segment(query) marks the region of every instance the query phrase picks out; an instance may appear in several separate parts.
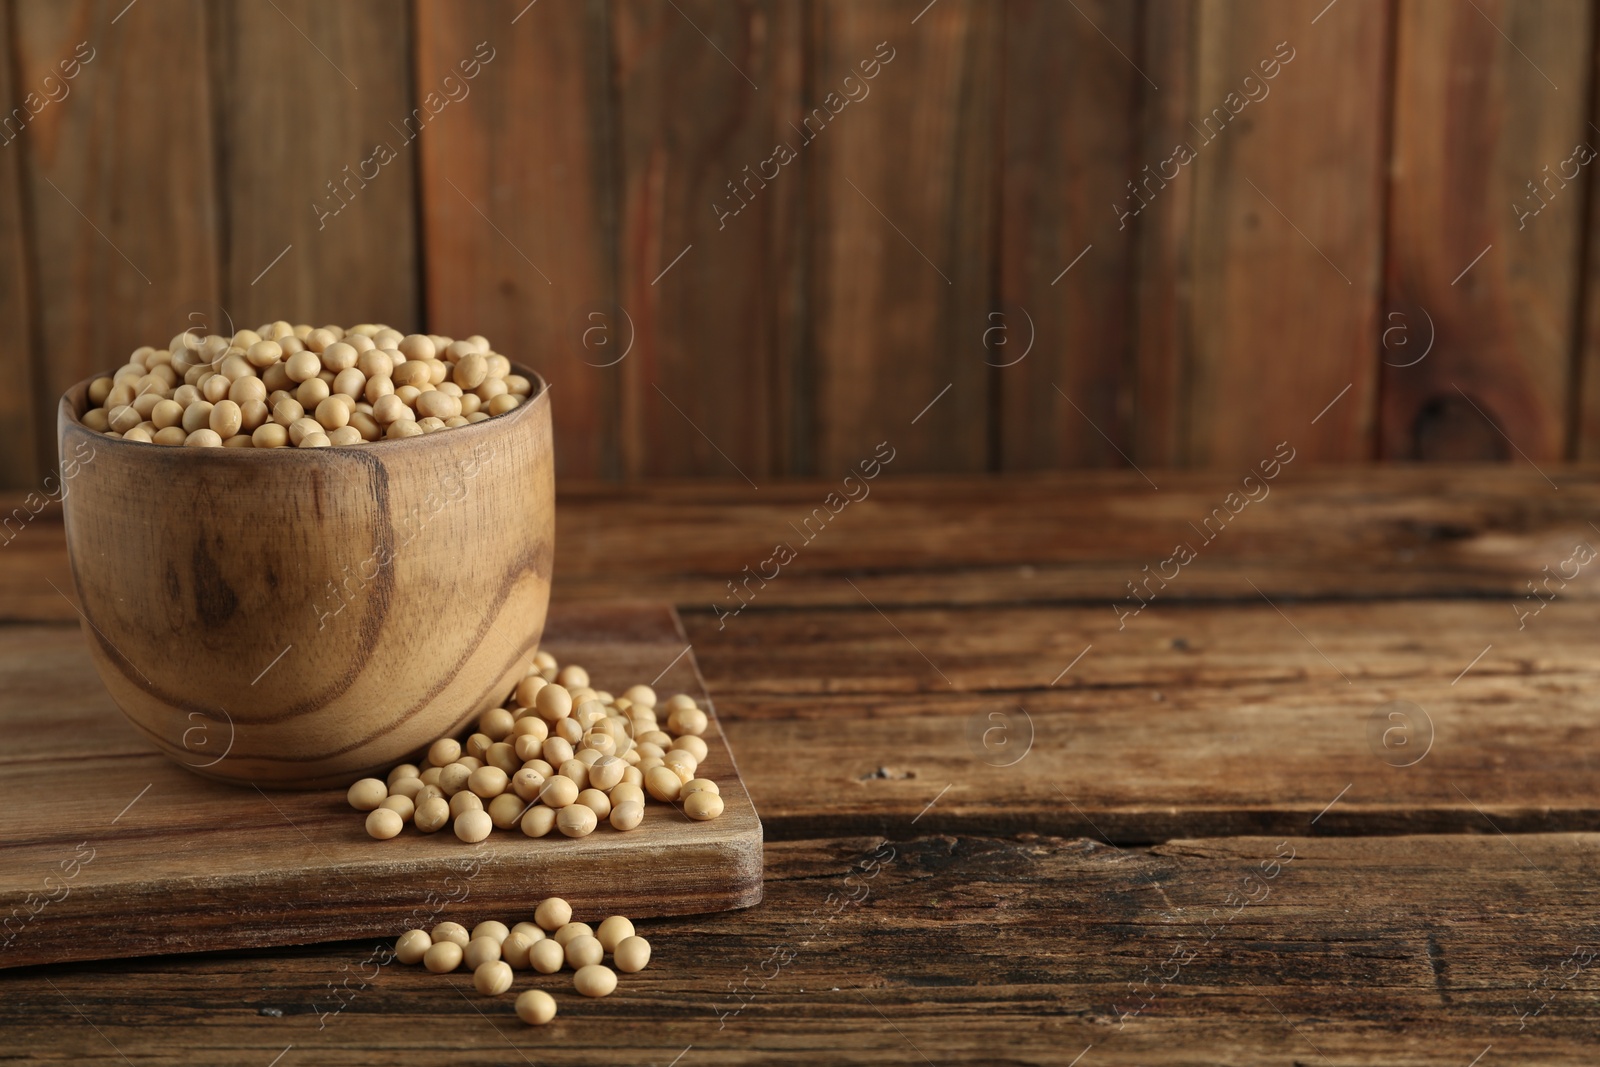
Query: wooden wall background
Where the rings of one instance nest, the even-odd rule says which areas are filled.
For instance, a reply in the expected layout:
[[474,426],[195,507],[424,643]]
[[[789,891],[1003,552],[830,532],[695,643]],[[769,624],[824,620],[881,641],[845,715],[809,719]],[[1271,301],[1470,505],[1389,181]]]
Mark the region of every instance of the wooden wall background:
[[[1253,464],[1282,439],[1313,460],[1600,457],[1600,220],[1590,208],[1594,166],[1569,179],[1575,145],[1597,145],[1594,0],[536,0],[0,0],[0,92],[17,108],[85,41],[95,57],[0,153],[0,483],[34,487],[53,452],[53,399],[70,383],[194,322],[373,321],[450,333],[480,332],[554,382],[560,472],[578,477],[838,475],[886,438],[898,449],[892,472]],[[806,146],[794,127],[883,43],[895,58]],[[1283,41],[1295,57],[1210,142],[1196,129]],[[494,56],[411,143],[402,124],[482,42]],[[1182,140],[1199,150],[1124,228],[1115,205]],[[799,155],[721,225],[713,205],[782,141]],[[396,156],[319,227],[316,205],[381,142]]]

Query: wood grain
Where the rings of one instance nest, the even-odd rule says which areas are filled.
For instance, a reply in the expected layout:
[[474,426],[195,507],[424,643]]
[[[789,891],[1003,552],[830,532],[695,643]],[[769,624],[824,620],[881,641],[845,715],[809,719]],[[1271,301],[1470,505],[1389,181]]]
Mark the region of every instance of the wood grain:
[[[204,781],[158,755],[119,715],[104,694],[88,684],[85,652],[46,640],[13,647],[8,655],[5,722],[28,742],[3,758],[11,773],[40,798],[66,765],[93,776],[96,788],[13,813],[0,840],[0,913],[12,916],[0,965],[245,947],[382,935],[422,922],[448,900],[452,914],[472,923],[523,911],[545,895],[570,897],[593,920],[614,912],[655,915],[746,907],[760,900],[761,827],[716,725],[705,735],[711,752],[701,768],[720,785],[728,809],[715,821],[697,824],[669,807],[651,806],[642,829],[626,836],[606,829],[580,841],[500,832],[472,847],[444,832],[426,838],[411,830],[390,842],[373,842],[339,790],[276,794]],[[620,688],[660,674],[663,690],[705,696],[673,612],[659,605],[568,611],[543,645],[564,662],[579,662]],[[19,656],[26,649],[61,670],[78,697],[67,703],[28,701],[42,679]],[[646,885],[625,875],[642,867],[651,873]],[[97,738],[93,755],[84,752],[85,737]]]
[[427,317],[430,327],[458,337],[481,332],[514,359],[536,365],[561,397],[554,405],[558,473],[564,477],[616,477],[621,471],[618,421],[619,361],[637,332],[615,299],[613,135],[605,6],[597,2],[527,3],[521,0],[465,5],[423,0],[416,4],[418,90],[439,85],[485,41],[495,57],[471,83],[471,95],[438,116],[418,142]]
[[[1600,815],[1588,785],[1596,734],[1589,636],[1600,623],[1600,605],[1555,604],[1520,636],[1503,606],[1421,601],[1365,605],[1290,605],[1287,621],[1270,607],[1178,606],[1155,612],[1120,637],[1087,609],[892,610],[888,621],[871,611],[794,611],[743,618],[722,632],[707,617],[686,616],[689,634],[770,835],[784,838],[840,832],[999,831],[1105,834],[1120,842],[1147,842],[1171,836],[1291,831],[1344,795],[1316,826],[1325,833],[1482,832],[1492,824],[1512,833],[1597,829]],[[60,628],[11,629],[5,714],[18,731],[12,757],[31,766],[59,748],[56,718],[78,733],[92,729],[107,706],[74,633]],[[99,754],[114,766],[146,750],[132,734],[116,746],[102,740]],[[1382,709],[1396,700],[1416,703],[1409,720],[1389,720]],[[661,645],[653,675],[684,647]]]
[[[1128,596],[1127,584],[1166,558],[1240,483],[1224,474],[1156,471],[1164,487],[1158,494],[1135,472],[1093,472],[1006,478],[877,479],[867,499],[844,510],[776,579],[760,589],[749,611],[796,605],[899,605],[1090,602],[1111,617],[1109,602]],[[1261,505],[1250,505],[1163,594],[1173,601],[1257,599],[1248,581],[1273,598],[1495,597],[1510,610],[1582,541],[1597,543],[1589,523],[1600,509],[1600,479],[1587,468],[1549,468],[1561,489],[1555,492],[1527,465],[1301,469],[1290,464]],[[558,496],[556,595],[573,600],[653,596],[702,612],[738,606],[727,585],[770,557],[776,541],[797,539],[794,527],[838,485],[825,482],[778,482],[754,495],[745,483],[653,483],[626,487],[566,482]],[[76,621],[74,607],[49,586],[70,587],[58,508],[47,507],[0,549],[0,619]],[[1567,599],[1591,598],[1597,587],[1578,579],[1560,594]],[[24,498],[0,496],[0,515],[14,515]]]
[[418,296],[419,254],[415,213],[416,127],[406,123],[420,107],[428,125],[453,119],[446,109],[434,118],[421,98],[439,87],[423,84],[415,102],[410,87],[410,35],[404,7],[382,0],[357,0],[330,5],[309,0],[247,0],[215,7],[211,73],[215,93],[219,190],[225,224],[224,305],[239,330],[280,319],[296,322],[380,322],[409,333],[422,326]]
[[[30,353],[0,353],[21,388],[0,401],[0,483],[25,488],[44,474],[54,400],[66,385],[148,341],[281,315],[485,333],[556,384],[560,474],[588,478],[824,474],[849,469],[881,439],[901,447],[899,473],[1246,464],[1285,438],[1316,459],[1545,459],[1600,454],[1600,371],[1585,339],[1600,330],[1585,274],[1586,177],[1551,177],[1591,131],[1594,14],[1586,0],[1460,4],[1383,0],[1362,10],[1318,2],[1148,0],[1139,4],[895,0],[884,4],[604,5],[595,0],[311,4],[8,0],[6,95],[25,96],[81,41],[97,50],[68,95],[33,119],[0,177],[0,314],[23,325]],[[1204,126],[1281,43],[1297,57],[1219,132]],[[736,178],[753,189],[736,219],[720,219],[711,199]],[[784,136],[796,157],[771,180],[751,177]],[[1538,216],[1517,218],[1529,181],[1550,183]],[[867,84],[859,74],[881,43],[897,57]],[[1158,175],[1180,142],[1197,152],[1170,180]],[[1036,348],[1011,368],[999,337]]]
[[[1192,232],[1189,239],[1187,330],[1192,338],[1187,371],[1160,384],[1182,390],[1181,462],[1186,465],[1249,467],[1286,439],[1311,460],[1359,460],[1369,456],[1376,385],[1374,360],[1381,268],[1385,110],[1384,81],[1389,28],[1381,6],[1332,12],[1311,27],[1322,3],[1269,0],[1203,6],[1193,27],[1194,80],[1184,143],[1195,158],[1184,167],[1164,164],[1174,149],[1146,162],[1158,177],[1147,185],[1141,165],[1138,192],[1124,202],[1141,215],[1175,210],[1160,179],[1178,170],[1170,184],[1193,183]],[[1291,135],[1314,120],[1317,137]],[[1291,356],[1312,347],[1320,353],[1313,361]]]
[[983,334],[998,396],[998,467],[1003,470],[1126,465],[1116,449],[1132,452],[1134,362],[1130,335],[1133,321],[1132,265],[1137,245],[1110,208],[1131,176],[1140,128],[1128,119],[1138,113],[1145,85],[1138,70],[1099,34],[1137,53],[1139,7],[1105,2],[1071,6],[1039,0],[1012,0],[1004,7],[1003,128],[998,306]]
[[93,51],[67,97],[36,117],[22,144],[37,290],[41,294],[38,326],[45,349],[40,385],[50,405],[38,414],[53,427],[55,400],[75,381],[121,364],[136,346],[165,341],[193,324],[192,314],[214,317],[219,299],[218,225],[204,5],[194,0],[136,5],[118,15],[123,5],[72,0],[62,3],[19,3],[15,7],[17,76],[26,85],[38,84],[82,43]]
[[1318,1063],[1462,1067],[1487,1048],[1511,1062],[1592,1063],[1598,1014],[1589,931],[1597,894],[1585,859],[1598,844],[1594,835],[1526,835],[1513,844],[1492,835],[1358,840],[1281,836],[1173,841],[1152,849],[1116,849],[1091,839],[920,836],[910,840],[841,837],[768,846],[766,906],[732,914],[642,922],[655,950],[651,964],[605,1001],[580,1001],[564,976],[519,975],[515,989],[547,988],[561,1005],[555,1023],[534,1032],[514,1020],[511,997],[478,998],[462,975],[442,977],[398,964],[371,964],[378,942],[9,971],[0,977],[0,1018],[21,1062],[105,1059],[119,1053],[141,1063],[302,1061],[343,1065],[380,1064],[407,1057],[460,1064],[543,1063],[784,1063],[995,1064],[1066,1064],[1089,1048],[1081,1064]]
[[[999,75],[1002,10],[998,5],[952,0],[928,8],[913,0],[871,5],[825,0],[814,8],[816,46],[813,79],[818,94],[836,90],[862,63],[892,56],[871,83],[871,96],[844,108],[805,149],[817,185],[810,290],[813,303],[818,423],[816,471],[844,476],[886,438],[898,452],[894,472],[987,470],[990,385],[982,341],[992,307]],[[919,412],[948,388],[948,392],[918,422]]]
[[132,724],[163,752],[207,777],[287,788],[328,787],[396,762],[498,703],[528,671],[544,620],[553,563],[553,465],[548,388],[533,374],[534,395],[501,417],[444,433],[310,454],[300,449],[167,449],[111,438],[82,426],[88,380],[75,386],[61,399],[60,452],[79,464],[63,509],[77,604],[97,672]]
[[[1191,270],[1195,182],[1182,181],[1170,184],[1159,211],[1139,211],[1126,236],[1136,249],[1135,304],[1137,313],[1131,328],[1135,353],[1137,418],[1132,425],[1137,460],[1154,466],[1177,467],[1184,462],[1188,420],[1186,403],[1195,341],[1190,329],[1194,289],[1187,283]],[[1141,157],[1159,161],[1168,158],[1193,132],[1189,125],[1198,56],[1193,47],[1200,6],[1185,0],[1147,0],[1141,38],[1143,65],[1168,85],[1166,91],[1153,90],[1141,74],[1142,95],[1136,144]],[[1125,200],[1118,212],[1118,227],[1129,225],[1120,212],[1130,209]],[[1125,185],[1113,195],[1126,195]]]
[[[50,408],[41,399],[46,390],[38,380],[32,300],[27,286],[28,246],[22,198],[19,139],[27,134],[26,126],[0,125],[0,320],[13,325],[0,336],[0,371],[14,385],[0,396],[0,487],[18,489],[38,487],[45,473],[43,457],[50,456],[48,429],[38,415]],[[12,80],[11,4],[0,5],[0,90],[9,100]],[[59,69],[51,86],[62,85]],[[4,112],[9,117],[13,111],[8,105]]]
[[792,404],[792,394],[778,378],[778,355],[794,348],[794,291],[801,281],[796,212],[804,194],[807,165],[800,158],[784,166],[774,149],[784,143],[796,155],[805,151],[790,124],[805,112],[800,98],[804,31],[801,6],[786,3],[726,4],[687,1],[675,7],[642,0],[611,8],[620,174],[619,293],[638,335],[623,371],[622,413],[624,472],[629,478],[701,474],[762,478],[779,467],[778,452],[787,449],[773,414]]
[[1579,143],[1597,144],[1586,123],[1593,6],[1577,2],[1543,3],[1500,0],[1475,7],[1401,2],[1397,43],[1393,181],[1387,256],[1388,302],[1420,344],[1431,324],[1434,343],[1428,358],[1407,367],[1417,348],[1385,354],[1381,455],[1397,459],[1556,459],[1566,454],[1583,202],[1581,184],[1565,179],[1579,168],[1561,166]]
[[1600,612],[1591,602],[1555,603],[1520,633],[1508,604],[1403,601],[1361,604],[1218,606],[1155,606],[1120,634],[1099,609],[935,609],[796,610],[744,617],[720,632],[709,618],[686,615],[688,629],[771,836],[788,838],[834,832],[985,831],[1106,834],[1121,842],[1200,834],[1291,832],[1341,797],[1316,826],[1323,833],[1524,832],[1600,829],[1600,814],[1588,785],[1597,744],[1589,682],[1594,667],[1590,643]]

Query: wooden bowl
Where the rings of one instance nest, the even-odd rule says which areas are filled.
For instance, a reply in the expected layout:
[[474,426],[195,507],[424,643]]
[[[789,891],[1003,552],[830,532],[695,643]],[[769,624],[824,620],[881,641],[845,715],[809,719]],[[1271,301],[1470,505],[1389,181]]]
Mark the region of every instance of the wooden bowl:
[[549,390],[536,374],[518,367],[536,386],[531,398],[510,413],[464,427],[354,447],[255,449],[164,447],[107,437],[82,425],[89,381],[73,386],[59,402],[58,439],[63,464],[65,529],[84,630],[98,673],[122,712],[163,752],[201,775],[268,788],[346,786],[367,772],[381,773],[500,702],[525,672],[545,622],[553,557],[553,453]]

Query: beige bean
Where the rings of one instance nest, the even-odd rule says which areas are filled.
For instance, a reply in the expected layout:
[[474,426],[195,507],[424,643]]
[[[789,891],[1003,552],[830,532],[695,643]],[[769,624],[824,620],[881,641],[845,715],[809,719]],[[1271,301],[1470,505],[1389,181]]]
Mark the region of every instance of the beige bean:
[[642,805],[646,802],[646,795],[641,785],[636,783],[624,781],[615,786],[607,794],[614,807],[619,804],[631,801],[636,802]]
[[518,825],[526,837],[537,838],[547,836],[554,827],[556,819],[556,810],[550,807],[536,804],[528,808]]
[[593,788],[608,792],[621,783],[627,765],[625,761],[615,756],[603,756],[588,768],[588,784]]
[[693,735],[685,735],[675,739],[672,743],[669,750],[678,750],[685,751],[691,754],[697,763],[702,762],[706,759],[709,752],[707,744],[701,737]]
[[476,970],[485,964],[501,960],[501,941],[491,937],[481,937],[474,934],[464,952],[463,961],[468,969]]
[[530,965],[530,951],[537,942],[543,938],[542,931],[537,939],[524,932],[511,933],[502,944],[502,958],[515,969],[527,969]]
[[613,953],[613,961],[617,969],[626,973],[636,973],[646,967],[651,957],[651,945],[645,938],[634,935],[623,938],[617,945]]
[[548,778],[539,793],[539,800],[549,808],[562,809],[574,804],[580,791],[576,783],[571,779],[562,775],[555,775]]
[[595,936],[606,953],[615,953],[618,944],[626,938],[634,936],[635,927],[629,918],[619,915],[611,915],[601,922]]
[[531,988],[519,995],[515,1003],[516,1015],[525,1023],[531,1025],[544,1025],[549,1023],[557,1013],[557,1002],[545,991]]
[[532,768],[524,767],[516,772],[511,779],[511,788],[517,797],[525,801],[534,801],[538,799],[541,790],[547,780],[547,776]]
[[482,995],[500,995],[509,990],[513,981],[513,973],[511,967],[503,961],[497,960],[482,965],[474,970],[474,987]]
[[574,977],[574,988],[581,994],[588,997],[598,998],[610,995],[616,989],[617,981],[615,972],[602,964],[596,963],[579,968]]
[[540,928],[548,932],[554,932],[563,928],[572,921],[573,907],[565,900],[558,897],[549,897],[540,901],[535,910],[534,920]]
[[614,805],[609,815],[609,822],[614,829],[623,832],[634,830],[643,822],[645,808],[642,803],[630,799]]
[[698,821],[706,821],[717,818],[724,812],[724,802],[718,794],[707,791],[696,791],[683,798],[682,806],[684,813],[691,819]]
[[466,927],[453,921],[445,921],[438,924],[429,932],[434,943],[449,941],[455,943],[463,949],[470,943],[470,934]]
[[682,788],[683,782],[672,769],[663,765],[652,768],[645,774],[645,787],[651,796],[661,801],[672,802],[677,800]]
[[572,939],[582,935],[593,935],[593,929],[586,923],[574,921],[568,921],[552,933],[552,938],[564,948]]
[[[339,341],[327,346],[320,354],[317,370],[319,372],[325,369],[336,374],[357,366],[360,354],[353,345],[344,341]],[[291,377],[293,372],[291,367]]]
[[505,792],[491,799],[486,809],[496,829],[508,830],[519,825],[522,817],[529,803],[513,792]]
[[657,704],[657,694],[650,686],[637,684],[624,691],[623,697],[629,700],[631,704],[652,708]]
[[565,963],[565,947],[552,939],[546,939],[535,943],[529,952],[529,961],[532,969],[541,974],[552,974],[561,970]]
[[428,932],[420,929],[413,929],[405,932],[397,940],[395,948],[395,956],[403,963],[410,965],[419,963],[433,943]]
[[317,354],[307,351],[302,351],[289,357],[285,363],[286,371],[292,381],[299,383],[316,378],[322,369],[322,363]]
[[480,715],[477,721],[478,731],[497,740],[502,739],[510,732],[515,720],[512,712],[502,707],[495,707],[487,710]]
[[294,396],[308,412],[313,412],[324,400],[328,399],[332,392],[330,384],[318,376],[301,383],[294,391]]
[[184,406],[173,399],[162,399],[151,409],[150,420],[159,429],[163,429],[181,424],[184,412]]
[[570,715],[573,707],[572,695],[563,685],[553,683],[540,688],[537,694],[535,707],[539,717],[548,723],[553,724]]
[[242,414],[239,405],[232,400],[222,399],[214,404],[209,415],[209,428],[223,438],[232,437],[238,433],[242,425]]
[[593,832],[598,824],[597,813],[591,808],[583,804],[573,803],[559,809],[557,813],[557,826],[561,833],[570,838],[582,838]]
[[386,798],[380,806],[394,811],[400,815],[403,821],[410,821],[414,814],[414,802],[408,797],[397,793]]
[[486,812],[479,810],[465,812],[455,818],[454,829],[456,836],[461,840],[468,843],[476,843],[485,840],[493,829],[492,819]]
[[504,793],[509,785],[509,776],[500,768],[493,766],[484,766],[472,772],[468,781],[468,788],[479,797],[486,800],[492,799]]
[[491,745],[485,756],[485,761],[488,765],[496,767],[510,775],[514,773],[521,768],[523,761],[517,754],[513,745],[502,741]]
[[252,440],[256,448],[276,448],[285,447],[288,443],[288,434],[285,427],[276,422],[267,422],[259,426],[252,434]]
[[450,973],[460,966],[464,954],[461,946],[452,941],[437,941],[425,951],[423,962],[425,968],[432,973]]
[[565,956],[567,965],[575,970],[588,965],[602,963],[604,956],[604,950],[601,941],[591,934],[580,934],[567,941],[565,948]]
[[449,822],[451,815],[448,801],[441,797],[430,797],[417,804],[412,821],[419,831],[426,833],[436,832]]
[[375,839],[384,840],[395,837],[403,830],[404,820],[399,813],[387,807],[379,807],[368,813],[365,824],[367,833]]

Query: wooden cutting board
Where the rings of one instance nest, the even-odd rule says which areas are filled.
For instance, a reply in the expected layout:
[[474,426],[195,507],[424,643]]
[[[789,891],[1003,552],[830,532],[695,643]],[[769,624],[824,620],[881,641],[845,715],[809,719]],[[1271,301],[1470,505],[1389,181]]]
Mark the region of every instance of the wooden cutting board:
[[[742,908],[760,902],[762,890],[762,829],[713,712],[701,774],[718,781],[727,809],[716,821],[695,824],[671,806],[650,802],[643,827],[624,835],[606,827],[581,840],[496,831],[481,845],[463,844],[447,831],[423,836],[411,828],[389,842],[371,840],[341,791],[266,792],[203,780],[150,749],[118,712],[95,674],[77,627],[9,627],[0,648],[0,762],[8,785],[0,833],[0,968],[72,960],[294,944],[394,934],[438,921],[529,920],[539,898],[565,896],[583,921],[618,913],[644,917]],[[562,662],[586,665],[597,686],[616,691],[655,678],[663,696],[685,691],[711,707],[676,611],[664,605],[618,604],[580,607],[553,604],[542,645]]]

